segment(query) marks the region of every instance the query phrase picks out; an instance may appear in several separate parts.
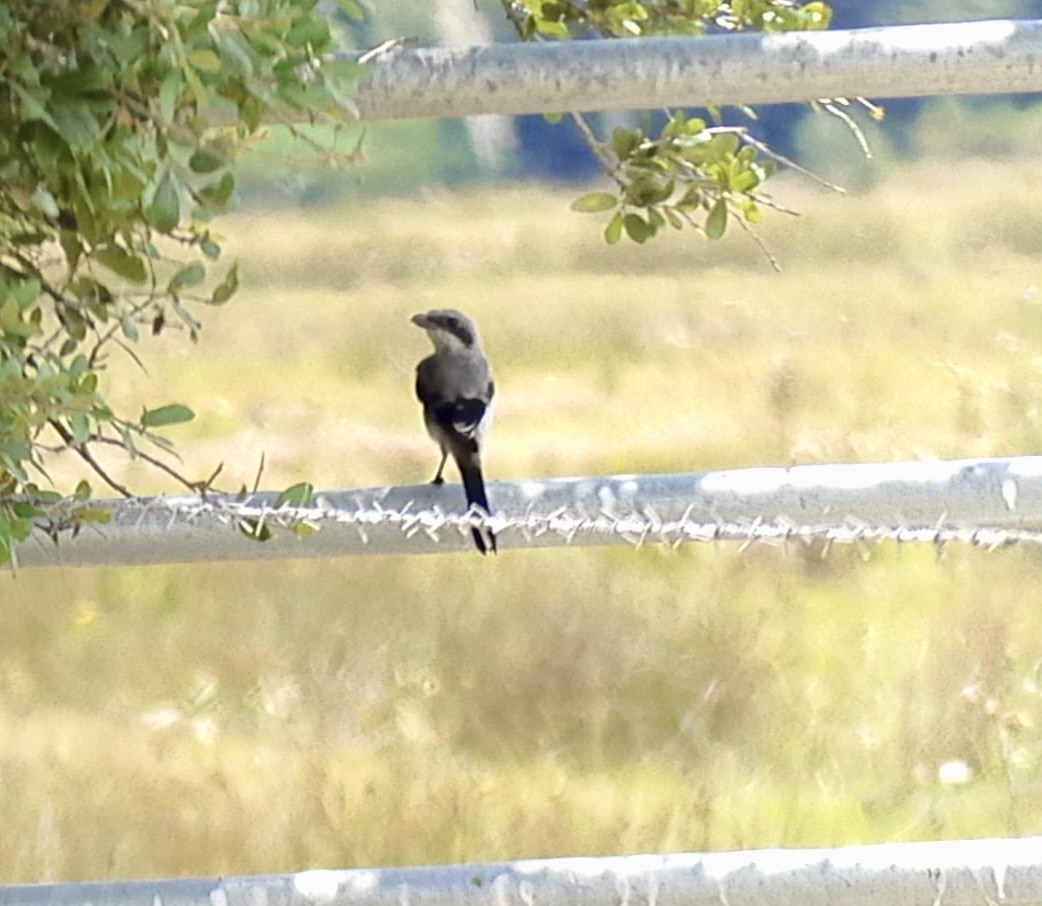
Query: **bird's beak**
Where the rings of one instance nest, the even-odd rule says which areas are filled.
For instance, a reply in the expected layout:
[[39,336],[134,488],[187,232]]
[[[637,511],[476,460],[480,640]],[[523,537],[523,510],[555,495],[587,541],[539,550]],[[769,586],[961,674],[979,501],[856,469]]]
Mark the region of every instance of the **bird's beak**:
[[415,314],[410,320],[413,324],[425,330],[431,326],[428,316],[424,313]]

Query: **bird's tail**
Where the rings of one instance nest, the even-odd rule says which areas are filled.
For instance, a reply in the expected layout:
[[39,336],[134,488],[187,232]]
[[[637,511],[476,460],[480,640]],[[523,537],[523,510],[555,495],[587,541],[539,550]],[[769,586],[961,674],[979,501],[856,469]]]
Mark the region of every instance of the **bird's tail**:
[[[463,484],[467,503],[469,508],[475,508],[484,514],[491,515],[491,511],[487,498],[480,462],[471,457],[469,462],[460,459],[458,463]],[[491,529],[473,527],[472,533],[476,547],[482,554],[495,553],[497,549],[495,536]]]

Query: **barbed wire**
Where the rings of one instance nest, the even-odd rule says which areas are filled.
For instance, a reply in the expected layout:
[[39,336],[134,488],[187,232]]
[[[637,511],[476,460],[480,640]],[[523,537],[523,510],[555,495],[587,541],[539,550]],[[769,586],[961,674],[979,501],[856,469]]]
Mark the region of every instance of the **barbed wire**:
[[744,521],[692,519],[690,511],[679,519],[661,519],[652,511],[635,511],[622,515],[603,511],[593,514],[562,507],[552,512],[486,516],[473,510],[466,513],[447,513],[436,507],[414,511],[408,506],[398,509],[380,506],[348,510],[326,507],[263,507],[235,504],[222,513],[223,505],[208,511],[224,521],[254,519],[288,530],[302,524],[319,527],[324,520],[355,528],[363,542],[368,542],[367,528],[383,525],[398,528],[408,539],[420,532],[436,542],[444,531],[468,537],[471,528],[487,528],[504,538],[515,532],[528,543],[547,535],[556,535],[568,545],[583,537],[619,539],[636,547],[652,544],[675,546],[687,542],[739,541],[749,544],[757,542],[818,541],[843,544],[870,542],[924,543],[935,545],[957,542],[992,549],[1019,543],[1042,544],[1042,530],[997,525],[973,526],[948,524],[943,517],[931,526],[903,524],[897,517],[891,524],[866,524],[850,517],[836,523],[806,523],[782,517]]
[[568,545],[581,538],[621,540],[637,547],[652,544],[674,546],[686,542],[738,541],[747,542],[824,541],[838,543],[883,542],[943,544],[954,542],[992,548],[1019,543],[1042,544],[1042,529],[998,525],[962,525],[949,523],[943,515],[934,525],[908,524],[896,516],[890,523],[869,523],[850,517],[828,522],[805,522],[795,518],[777,517],[746,520],[708,519],[692,517],[693,506],[680,519],[663,519],[650,509],[619,514],[606,511],[588,513],[584,507],[561,507],[549,513],[530,512],[518,515],[446,512],[437,506],[415,510],[410,503],[400,508],[360,502],[352,508],[323,503],[321,496],[313,507],[215,500],[192,501],[158,498],[121,502],[122,521],[132,523],[166,521],[169,531],[182,522],[190,524],[212,520],[225,525],[252,524],[297,534],[301,526],[317,531],[330,524],[354,529],[361,543],[368,543],[375,528],[397,529],[407,539],[421,534],[438,543],[445,532],[469,538],[470,528],[488,528],[504,538],[515,533],[527,543],[552,534]]
[[[500,549],[613,544],[673,547],[686,543],[729,542],[741,545],[820,544],[825,555],[833,544],[964,544],[992,550],[1018,544],[1042,544],[1042,456],[996,459],[759,467],[712,472],[493,482],[488,487],[495,514],[463,510],[463,492],[454,485],[419,485],[316,492],[305,505],[284,502],[284,495],[261,491],[239,496],[213,494],[91,501],[92,521],[76,522],[77,500],[57,508],[35,538],[17,548],[18,565],[63,565],[120,564],[445,552],[471,549],[471,528],[490,528],[500,539]],[[43,539],[57,537],[57,547]]]

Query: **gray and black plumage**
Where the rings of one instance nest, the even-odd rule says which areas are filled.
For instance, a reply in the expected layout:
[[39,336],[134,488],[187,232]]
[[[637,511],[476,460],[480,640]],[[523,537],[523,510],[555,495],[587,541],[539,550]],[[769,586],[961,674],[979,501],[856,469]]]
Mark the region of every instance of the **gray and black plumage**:
[[[426,331],[434,346],[435,352],[422,360],[417,366],[415,391],[422,405],[426,430],[442,450],[442,459],[432,483],[441,484],[447,459],[451,454],[460,473],[468,506],[491,515],[482,472],[482,450],[491,415],[494,385],[490,366],[482,351],[475,324],[469,317],[454,309],[437,309],[413,316],[412,322]],[[496,552],[496,537],[490,529],[471,528],[475,544],[481,553]]]

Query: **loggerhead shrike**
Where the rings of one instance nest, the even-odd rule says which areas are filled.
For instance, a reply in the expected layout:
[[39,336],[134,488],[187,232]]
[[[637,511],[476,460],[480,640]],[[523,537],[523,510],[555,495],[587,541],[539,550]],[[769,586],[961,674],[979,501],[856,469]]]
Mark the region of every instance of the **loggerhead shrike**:
[[[442,458],[433,483],[440,485],[447,458],[451,454],[460,472],[468,505],[485,514],[491,514],[482,473],[481,454],[490,417],[494,386],[490,365],[482,352],[475,324],[470,318],[456,310],[444,309],[413,315],[412,323],[426,330],[436,350],[417,365],[415,390],[423,408],[424,423],[429,434],[441,448]],[[496,538],[490,529],[471,528],[474,541],[480,553],[496,552]]]

